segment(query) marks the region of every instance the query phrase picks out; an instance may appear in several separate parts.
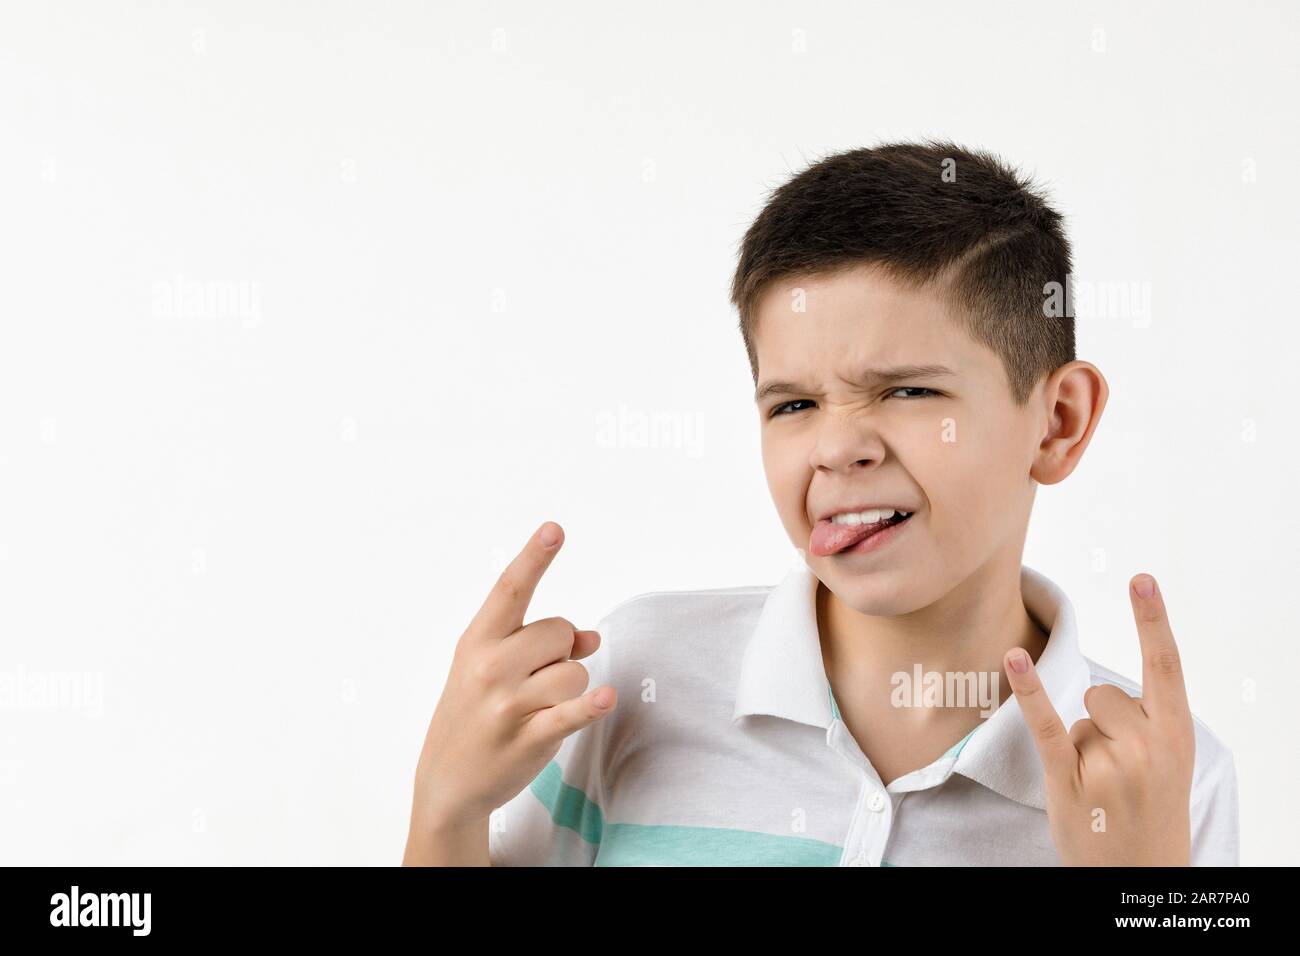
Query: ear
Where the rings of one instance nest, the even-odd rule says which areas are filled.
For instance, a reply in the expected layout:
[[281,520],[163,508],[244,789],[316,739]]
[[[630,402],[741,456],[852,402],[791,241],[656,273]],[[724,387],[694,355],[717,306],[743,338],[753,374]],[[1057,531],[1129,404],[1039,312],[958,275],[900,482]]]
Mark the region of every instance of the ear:
[[1100,370],[1090,363],[1076,360],[1063,365],[1050,375],[1044,384],[1041,397],[1046,413],[1047,428],[1035,455],[1030,474],[1040,484],[1048,485],[1058,483],[1070,475],[1080,460],[1098,424],[1108,398],[1108,385]]

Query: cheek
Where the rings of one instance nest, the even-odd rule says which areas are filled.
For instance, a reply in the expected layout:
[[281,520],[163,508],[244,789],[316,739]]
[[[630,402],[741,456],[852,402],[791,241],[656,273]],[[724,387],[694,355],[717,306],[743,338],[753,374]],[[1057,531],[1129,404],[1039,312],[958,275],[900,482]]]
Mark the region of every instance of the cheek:
[[784,523],[792,529],[806,522],[807,456],[800,457],[798,450],[789,442],[774,441],[765,434],[761,439],[761,453],[765,475],[770,494]]
[[1009,429],[980,429],[959,423],[947,433],[953,440],[925,441],[912,449],[909,467],[929,501],[936,533],[960,540],[973,540],[997,526],[1005,516],[1015,513],[1013,489],[1018,488],[1017,475],[1022,469],[1021,454]]
[[780,498],[776,493],[789,484],[790,463],[788,455],[783,452],[779,444],[765,435],[761,439],[761,455],[764,471],[769,487],[779,502]]

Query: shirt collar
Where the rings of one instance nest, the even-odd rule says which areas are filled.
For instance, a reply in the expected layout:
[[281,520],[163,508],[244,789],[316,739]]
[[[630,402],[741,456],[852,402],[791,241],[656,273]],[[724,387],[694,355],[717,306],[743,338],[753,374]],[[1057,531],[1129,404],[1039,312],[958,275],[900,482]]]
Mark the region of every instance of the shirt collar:
[[[833,718],[817,626],[815,600],[818,579],[801,557],[767,596],[742,660],[732,720],[752,714],[769,715],[829,729]],[[1046,807],[1043,771],[1034,741],[1013,694],[981,725],[960,750],[953,770],[1012,800],[1041,809]],[[1021,592],[1027,610],[1050,636],[1035,666],[1050,699],[1067,728],[1087,714],[1081,698],[1090,683],[1090,666],[1079,648],[1075,610],[1062,589],[1039,572],[1021,564]]]

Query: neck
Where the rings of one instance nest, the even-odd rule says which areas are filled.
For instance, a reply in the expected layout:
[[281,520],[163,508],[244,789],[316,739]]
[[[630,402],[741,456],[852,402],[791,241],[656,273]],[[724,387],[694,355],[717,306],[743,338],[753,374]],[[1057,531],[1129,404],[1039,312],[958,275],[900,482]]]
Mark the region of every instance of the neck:
[[[1047,636],[1027,611],[1020,591],[1020,556],[1014,555],[990,562],[932,604],[906,614],[891,616],[867,616],[844,604],[823,584],[818,585],[816,603],[820,639],[826,673],[839,697],[850,695],[887,706],[897,673],[906,673],[910,680],[918,664],[923,672],[945,675],[972,672],[997,676],[998,706],[1012,693],[1001,666],[1004,653],[1013,646],[1021,646],[1036,662],[1046,644]],[[953,716],[953,709],[922,707],[897,715],[901,721],[914,726],[943,725]]]

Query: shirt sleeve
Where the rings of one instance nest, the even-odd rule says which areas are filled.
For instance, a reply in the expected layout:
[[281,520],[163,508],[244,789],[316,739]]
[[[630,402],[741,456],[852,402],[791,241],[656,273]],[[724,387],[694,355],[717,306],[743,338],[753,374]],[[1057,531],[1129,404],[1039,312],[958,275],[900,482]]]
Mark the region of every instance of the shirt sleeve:
[[1195,866],[1239,866],[1239,821],[1238,788],[1234,759],[1229,749],[1207,734],[1205,739],[1198,734],[1198,762],[1204,753],[1207,765],[1199,781],[1194,785],[1190,809],[1191,829],[1191,850],[1190,865]]
[[[605,799],[604,756],[608,722],[617,719],[617,711],[624,703],[621,699],[612,713],[565,737],[556,756],[521,792],[491,813],[489,820],[489,857],[492,866],[594,866],[603,830],[602,805]],[[580,661],[590,673],[587,691],[611,682],[610,649],[614,637],[609,614],[596,625],[602,639],[596,651]]]

